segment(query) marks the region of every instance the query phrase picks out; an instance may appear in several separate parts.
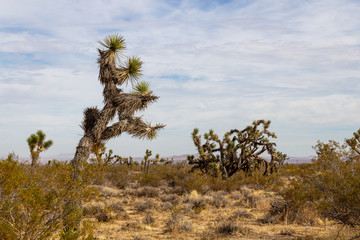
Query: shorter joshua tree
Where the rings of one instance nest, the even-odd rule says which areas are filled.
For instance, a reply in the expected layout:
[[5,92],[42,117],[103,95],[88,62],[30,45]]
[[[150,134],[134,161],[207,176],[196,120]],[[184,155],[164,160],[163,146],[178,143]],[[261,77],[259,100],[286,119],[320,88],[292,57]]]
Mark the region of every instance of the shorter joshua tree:
[[[236,172],[243,171],[250,175],[254,170],[263,168],[264,170],[263,174],[268,175],[276,170],[276,164],[282,164],[287,158],[286,154],[282,154],[281,152],[277,152],[275,148],[276,144],[269,141],[269,137],[276,138],[275,134],[268,131],[270,121],[260,120],[252,122],[254,123],[242,130],[234,129],[226,133],[225,134],[222,140],[211,130],[203,135],[206,141],[203,145],[201,142],[201,135],[198,135],[199,129],[194,129],[192,136],[195,145],[199,153],[199,158],[195,159],[193,155],[188,157],[189,164],[194,165],[192,171],[198,169],[204,173],[209,174],[216,177],[220,174],[224,179],[233,176]],[[268,153],[271,158],[269,164],[262,156],[263,153]],[[258,128],[262,126],[262,130]]]
[[142,167],[142,172],[146,173],[147,175],[149,171],[150,162],[151,162],[149,158],[152,154],[152,151],[151,151],[147,149],[145,154],[144,157],[144,162],[143,160],[141,165]]
[[31,155],[32,163],[31,161],[31,166],[35,166],[38,162],[39,156],[41,152],[46,150],[52,146],[53,145],[53,141],[51,140],[45,141],[45,137],[46,137],[45,133],[41,130],[38,130],[35,134],[31,134],[31,136],[27,139],[27,143],[28,143]]

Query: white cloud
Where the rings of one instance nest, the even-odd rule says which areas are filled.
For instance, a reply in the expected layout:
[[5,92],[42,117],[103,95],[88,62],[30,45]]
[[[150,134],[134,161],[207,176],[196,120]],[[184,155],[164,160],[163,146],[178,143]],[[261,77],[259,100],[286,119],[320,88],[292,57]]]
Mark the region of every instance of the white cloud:
[[[194,127],[200,127],[203,131],[212,128],[220,133],[235,127],[242,128],[259,118],[272,119],[274,131],[280,133],[277,141],[285,146],[281,150],[289,154],[308,155],[312,152],[310,146],[320,139],[341,126],[347,130],[334,132],[336,138],[345,138],[358,128],[359,91],[360,31],[360,4],[354,1],[300,1],[284,0],[269,3],[263,0],[245,2],[236,0],[225,4],[214,1],[183,1],[171,4],[167,1],[90,1],[65,1],[51,2],[38,0],[31,3],[24,1],[2,1],[0,12],[0,62],[3,66],[0,70],[0,104],[1,126],[11,126],[12,130],[2,127],[1,134],[10,136],[6,144],[0,143],[2,154],[8,152],[28,135],[39,128],[44,128],[55,138],[54,153],[73,152],[82,131],[79,127],[82,108],[101,104],[101,87],[97,80],[97,41],[112,33],[119,33],[125,36],[128,46],[128,54],[140,56],[144,61],[144,80],[151,80],[153,90],[161,98],[142,114],[152,122],[163,122],[168,125],[154,142],[148,143],[121,137],[109,143],[115,151],[127,151],[129,155],[142,156],[144,147],[153,147],[157,152],[169,155],[185,153],[194,151],[190,137],[190,133]],[[21,155],[25,155],[27,150],[25,145],[15,150]]]

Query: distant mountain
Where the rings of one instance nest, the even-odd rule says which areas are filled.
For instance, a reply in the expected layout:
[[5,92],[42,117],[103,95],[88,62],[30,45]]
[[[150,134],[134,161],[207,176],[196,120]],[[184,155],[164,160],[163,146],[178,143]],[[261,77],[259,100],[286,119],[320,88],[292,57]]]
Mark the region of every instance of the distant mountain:
[[291,158],[284,163],[292,164],[295,164],[310,163],[312,162],[312,159],[316,156],[308,156],[306,157],[289,157]]
[[[42,163],[46,163],[47,161],[55,159],[61,161],[71,160],[74,156],[74,153],[60,153],[62,154],[58,154],[49,156],[43,156],[45,157],[40,156],[40,162]],[[311,160],[316,156],[309,156],[305,157],[292,157],[287,161],[284,163],[292,164],[311,163]],[[189,154],[184,154],[180,155],[175,155],[163,157],[162,158],[171,160],[172,159],[176,162],[187,160],[187,155]],[[133,159],[138,162],[141,162],[143,159],[143,157],[134,157]],[[26,157],[19,157],[20,162],[21,161],[29,161],[29,157],[25,158]],[[5,156],[1,156],[1,158],[6,158],[7,156],[3,155]],[[154,156],[151,156],[150,159],[154,159]],[[198,158],[198,154],[194,154],[196,158],[197,156]]]

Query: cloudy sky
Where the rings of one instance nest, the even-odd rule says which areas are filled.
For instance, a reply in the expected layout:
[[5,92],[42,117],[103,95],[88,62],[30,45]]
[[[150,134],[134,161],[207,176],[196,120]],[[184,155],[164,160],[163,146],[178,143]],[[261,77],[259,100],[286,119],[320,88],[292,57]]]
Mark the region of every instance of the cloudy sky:
[[182,1],[148,0],[116,1],[106,0],[64,0],[58,1],[36,0],[0,0],[0,152],[1,156],[13,151],[20,156],[30,157],[26,138],[41,128],[55,144],[42,156],[52,156],[64,153],[74,153],[77,144],[82,135],[81,122],[83,109],[90,106],[102,107],[102,88],[98,80],[97,48],[101,47],[97,42],[110,34],[119,33],[127,40],[127,56],[139,56],[144,61],[143,80],[151,82],[152,90],[161,98],[145,111],[140,113],[147,121],[164,123],[168,126],[151,142],[131,138],[125,135],[108,142],[107,146],[122,156],[142,156],[147,148],[163,156],[196,153],[190,134],[196,126],[203,132],[211,128],[220,135],[233,128],[242,129],[257,119],[272,120],[270,130],[277,134],[276,142],[279,150],[291,156],[302,156],[315,155],[312,147],[318,140],[325,141],[333,139],[341,142],[360,127],[360,0],[213,0],[186,0]]

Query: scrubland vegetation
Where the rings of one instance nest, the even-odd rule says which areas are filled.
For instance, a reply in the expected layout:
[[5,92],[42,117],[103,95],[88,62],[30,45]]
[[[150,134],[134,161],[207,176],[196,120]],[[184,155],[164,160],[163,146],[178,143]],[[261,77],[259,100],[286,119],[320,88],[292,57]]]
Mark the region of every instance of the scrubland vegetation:
[[290,165],[281,165],[272,175],[263,175],[263,169],[256,170],[251,174],[241,171],[226,179],[205,174],[198,170],[190,171],[192,166],[185,163],[171,164],[151,164],[148,171],[141,172],[141,165],[133,166],[119,163],[109,164],[84,163],[79,180],[72,179],[72,166],[63,162],[53,161],[46,165],[32,167],[17,161],[15,154],[9,154],[8,158],[0,160],[0,187],[1,191],[0,226],[0,239],[336,239],[355,239],[359,233],[360,197],[360,166],[359,159],[341,159],[347,153],[342,146],[332,141],[328,143],[318,143],[315,148],[318,154],[312,164]]

